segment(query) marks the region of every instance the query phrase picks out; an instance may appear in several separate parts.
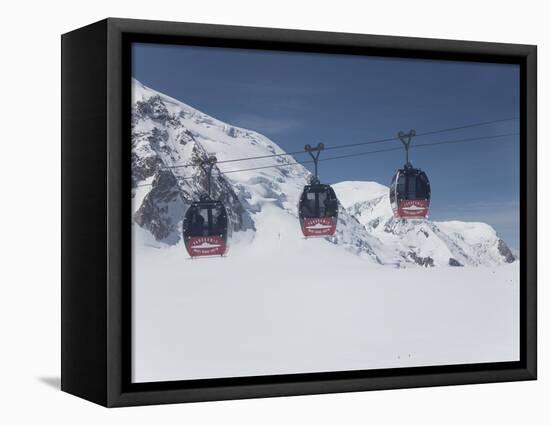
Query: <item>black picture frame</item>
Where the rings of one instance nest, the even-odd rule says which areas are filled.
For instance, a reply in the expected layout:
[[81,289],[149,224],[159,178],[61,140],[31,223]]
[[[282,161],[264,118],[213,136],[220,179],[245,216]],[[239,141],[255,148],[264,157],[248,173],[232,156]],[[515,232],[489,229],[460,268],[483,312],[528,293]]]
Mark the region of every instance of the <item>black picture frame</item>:
[[[110,18],[62,35],[62,390],[108,407],[214,400],[264,397],[525,380],[535,380],[537,375],[537,228],[536,170],[537,110],[537,46],[524,45],[429,39],[153,21]],[[520,64],[521,82],[520,147],[520,361],[512,362],[319,373],[144,383],[131,383],[130,322],[130,170],[130,46],[131,42],[144,42],[311,52],[317,52]]]

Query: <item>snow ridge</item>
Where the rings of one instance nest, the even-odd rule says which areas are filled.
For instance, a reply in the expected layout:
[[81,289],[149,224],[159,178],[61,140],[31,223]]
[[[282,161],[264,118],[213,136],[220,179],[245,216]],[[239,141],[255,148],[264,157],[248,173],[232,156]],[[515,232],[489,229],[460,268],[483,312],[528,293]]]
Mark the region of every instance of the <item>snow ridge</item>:
[[492,227],[484,223],[454,221],[438,222],[427,220],[402,220],[394,218],[390,205],[388,188],[375,182],[342,182],[334,185],[334,189],[343,205],[365,228],[369,234],[376,236],[382,242],[385,249],[400,255],[399,267],[410,261],[423,266],[491,266],[514,262],[515,258],[510,250]]

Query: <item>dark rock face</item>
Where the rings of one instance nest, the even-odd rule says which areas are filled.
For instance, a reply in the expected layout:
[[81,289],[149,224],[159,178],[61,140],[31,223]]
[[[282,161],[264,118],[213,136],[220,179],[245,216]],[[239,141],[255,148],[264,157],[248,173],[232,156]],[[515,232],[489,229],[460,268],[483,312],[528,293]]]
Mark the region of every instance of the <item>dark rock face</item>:
[[182,198],[181,193],[178,189],[176,180],[170,171],[163,171],[158,174],[153,183],[151,191],[146,195],[140,207],[135,214],[134,218],[137,224],[143,228],[149,230],[156,240],[169,244],[176,244],[181,238],[181,227],[182,219],[189,204]]
[[417,264],[421,266],[428,267],[433,267],[434,265],[434,259],[429,256],[423,257],[419,256],[414,252],[412,251],[408,253],[408,256]]
[[146,102],[140,101],[136,102],[133,113],[134,119],[138,119],[142,118],[147,117],[164,125],[173,120],[173,118],[169,113],[165,105],[160,96],[151,96]]
[[132,131],[132,143],[131,164],[132,188],[135,188],[138,184],[144,180],[154,176],[162,165],[162,161],[150,143],[151,134],[147,132]]
[[457,260],[453,258],[449,258],[449,266],[459,267],[463,267],[464,265],[462,264]]
[[511,263],[515,261],[516,259],[514,255],[510,249],[502,239],[499,239],[498,244],[498,250],[499,252],[503,257],[506,263]]
[[140,157],[133,152],[131,156],[132,168],[132,187],[136,187],[138,183],[142,181],[155,175],[157,171],[162,164],[159,158],[155,156],[147,157]]

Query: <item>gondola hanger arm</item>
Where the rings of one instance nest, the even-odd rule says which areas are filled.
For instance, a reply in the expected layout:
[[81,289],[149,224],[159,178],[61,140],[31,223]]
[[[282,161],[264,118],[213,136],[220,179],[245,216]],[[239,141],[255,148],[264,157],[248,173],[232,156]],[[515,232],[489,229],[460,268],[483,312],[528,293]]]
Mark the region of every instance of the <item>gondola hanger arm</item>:
[[413,137],[417,135],[415,129],[411,129],[408,133],[402,132],[404,131],[399,131],[398,136],[399,140],[401,141],[404,146],[405,150],[405,164],[406,166],[410,164],[409,161],[409,148]]
[[318,143],[317,147],[312,147],[310,144],[306,144],[304,148],[305,152],[308,152],[312,159],[313,159],[315,170],[315,180],[318,180],[318,167],[319,157],[321,152],[324,148],[324,144],[322,143]]
[[209,199],[211,196],[211,182],[212,170],[214,166],[217,162],[217,157],[214,155],[210,155],[205,159],[200,159],[196,162],[206,175],[207,177],[207,195]]

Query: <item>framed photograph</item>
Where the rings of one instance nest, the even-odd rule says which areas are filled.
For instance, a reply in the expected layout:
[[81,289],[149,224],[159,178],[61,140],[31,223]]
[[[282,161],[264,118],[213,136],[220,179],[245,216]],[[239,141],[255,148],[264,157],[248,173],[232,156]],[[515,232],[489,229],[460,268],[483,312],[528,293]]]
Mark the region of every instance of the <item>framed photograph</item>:
[[117,19],[107,19],[62,36],[62,390],[106,406],[121,406],[536,379],[536,46]]

